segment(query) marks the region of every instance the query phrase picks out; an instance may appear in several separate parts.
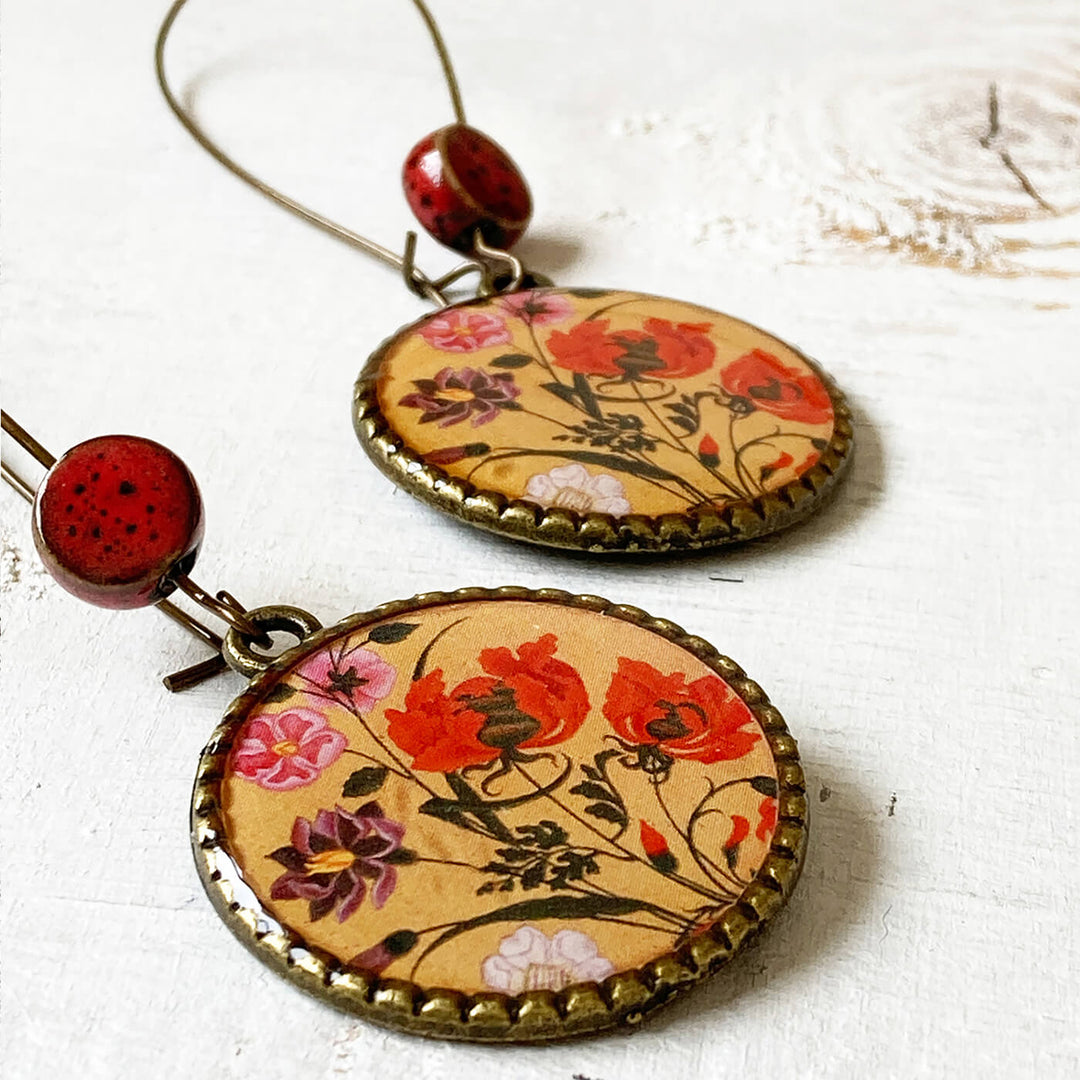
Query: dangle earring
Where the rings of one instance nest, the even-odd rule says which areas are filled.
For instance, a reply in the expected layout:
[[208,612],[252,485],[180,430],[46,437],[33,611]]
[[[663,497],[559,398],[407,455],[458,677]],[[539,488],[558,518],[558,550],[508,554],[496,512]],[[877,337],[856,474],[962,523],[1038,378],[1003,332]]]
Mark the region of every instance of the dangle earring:
[[[796,744],[761,688],[707,642],[637,608],[555,590],[465,589],[387,603],[325,629],[305,610],[280,604],[247,610],[227,591],[211,595],[189,579],[204,530],[199,490],[188,469],[170,450],[143,438],[107,435],[81,443],[57,460],[5,413],[2,428],[48,470],[37,490],[3,463],[3,475],[33,506],[33,537],[46,567],[68,592],[106,608],[155,605],[216,651],[215,657],[164,680],[172,691],[192,686],[229,667],[251,680],[209,739],[197,768],[191,808],[191,840],[199,875],[219,916],[259,959],[302,989],[373,1022],[421,1035],[480,1041],[541,1041],[638,1023],[649,1011],[724,965],[783,907],[798,878],[806,842],[806,803]],[[167,598],[179,592],[226,623],[221,637]],[[272,659],[270,634],[291,634],[298,643]]]
[[[442,37],[422,0],[413,0],[437,46],[456,120],[420,140],[406,158],[402,176],[406,200],[423,227],[440,243],[467,256],[466,261],[434,280],[415,266],[416,233],[408,233],[403,256],[328,220],[263,182],[223,153],[174,95],[164,73],[164,50],[171,27],[187,0],[176,0],[161,27],[155,52],[161,92],[183,125],[221,164],[274,202],[400,271],[407,287],[439,308],[395,333],[373,353],[355,386],[354,424],[363,448],[388,478],[425,502],[481,528],[546,546],[606,553],[704,549],[762,536],[799,521],[823,504],[851,458],[853,428],[844,396],[818,366],[796,349],[753,325],[698,305],[617,289],[559,287],[526,269],[509,250],[525,231],[533,209],[527,184],[505,150],[467,123],[458,86]],[[472,272],[480,276],[475,297],[451,304],[446,288]]]

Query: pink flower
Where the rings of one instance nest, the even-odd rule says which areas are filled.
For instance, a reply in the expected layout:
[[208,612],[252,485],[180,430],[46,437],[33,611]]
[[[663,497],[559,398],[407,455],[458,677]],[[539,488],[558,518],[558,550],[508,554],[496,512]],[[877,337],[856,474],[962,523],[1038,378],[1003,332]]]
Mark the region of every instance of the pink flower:
[[560,990],[573,983],[604,980],[616,970],[611,961],[600,955],[597,944],[584,933],[574,930],[559,930],[551,939],[532,925],[524,924],[513,934],[501,939],[498,953],[488,956],[481,964],[482,977],[489,988],[515,994],[534,989]]
[[309,784],[340,757],[347,744],[346,737],[339,731],[329,726],[323,716],[314,710],[299,708],[278,714],[268,714],[252,718],[241,732],[231,765],[235,772],[268,790],[287,791]]
[[489,314],[461,309],[451,309],[429,319],[419,332],[427,343],[440,350],[459,353],[472,352],[486,347],[510,343],[512,337],[503,319]]
[[499,306],[510,315],[520,319],[532,326],[543,325],[562,321],[574,315],[574,307],[567,298],[557,293],[533,289],[510,294],[500,299]]
[[298,668],[298,674],[319,688],[330,693],[340,693],[351,701],[361,713],[369,711],[391,691],[396,679],[396,671],[390,664],[369,649],[355,648],[349,651],[343,648],[335,650],[332,646],[313,655]]

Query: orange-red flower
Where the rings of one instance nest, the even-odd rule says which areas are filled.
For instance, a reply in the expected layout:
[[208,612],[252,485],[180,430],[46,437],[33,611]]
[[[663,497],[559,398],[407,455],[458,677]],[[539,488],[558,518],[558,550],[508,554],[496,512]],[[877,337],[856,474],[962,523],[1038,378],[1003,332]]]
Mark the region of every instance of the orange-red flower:
[[759,732],[742,730],[755,721],[748,707],[719,676],[709,674],[689,683],[683,673],[663,674],[647,662],[620,657],[605,700],[604,715],[621,738],[632,744],[657,746],[672,757],[693,759],[707,764],[741,757],[750,752],[760,737]]
[[403,710],[386,709],[389,737],[397,746],[413,756],[413,767],[421,770],[447,773],[473,765],[482,765],[514,750],[546,747],[570,738],[581,726],[589,710],[588,694],[578,672],[570,665],[554,657],[558,638],[550,633],[518,647],[517,656],[507,647],[481,650],[479,664],[486,673],[466,680],[447,693],[441,668],[412,683]]
[[684,378],[708,370],[715,358],[715,346],[708,337],[709,323],[673,323],[666,319],[649,318],[644,321],[642,330],[627,329],[609,332],[610,320],[600,319],[581,322],[569,331],[554,331],[548,336],[547,345],[558,366],[587,375],[601,375],[629,380],[647,376],[666,378]]
[[406,697],[404,711],[387,709],[388,735],[397,746],[413,756],[413,767],[425,771],[449,773],[466,766],[483,764],[499,756],[500,749],[480,743],[477,737],[486,720],[485,716],[456,699],[456,694],[446,695],[442,670],[437,669],[412,683]]
[[662,834],[641,818],[640,823],[640,838],[643,850],[648,857],[652,858],[664,855],[669,851],[668,843]]
[[777,800],[771,797],[765,797],[758,808],[759,822],[755,834],[758,841],[767,842],[775,829],[777,821]]
[[745,817],[741,815],[732,815],[731,819],[732,823],[732,829],[730,834],[724,845],[725,852],[734,852],[742,842],[746,839],[749,834],[750,826],[749,820]]
[[784,419],[813,424],[825,423],[833,417],[832,402],[822,382],[812,372],[787,367],[775,356],[760,349],[755,349],[727,365],[720,373],[721,384],[732,396],[746,399],[755,407]]
[[614,362],[626,353],[627,349],[612,336],[607,334],[608,320],[593,320],[579,323],[568,332],[554,331],[548,336],[547,346],[558,365],[569,370],[591,375],[619,376],[624,372]]
[[709,369],[715,358],[715,345],[706,335],[713,325],[709,323],[672,323],[668,320],[649,318],[644,321],[645,332],[657,341],[657,354],[665,365],[661,373],[665,378],[682,378],[698,374]]
[[698,449],[698,454],[699,458],[703,464],[710,468],[715,468],[719,462],[719,447],[715,439],[710,434],[705,434],[700,441]]

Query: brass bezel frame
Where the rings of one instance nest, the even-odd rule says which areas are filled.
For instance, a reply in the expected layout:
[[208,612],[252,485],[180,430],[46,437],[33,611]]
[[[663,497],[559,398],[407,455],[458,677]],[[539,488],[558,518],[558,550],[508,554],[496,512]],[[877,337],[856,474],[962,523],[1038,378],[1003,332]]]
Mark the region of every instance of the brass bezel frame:
[[[742,669],[704,640],[632,606],[613,604],[598,596],[571,594],[560,590],[505,587],[425,593],[411,599],[390,602],[319,631],[272,662],[231,705],[202,753],[192,796],[191,839],[198,872],[212,904],[232,932],[258,958],[299,987],[341,1009],[382,1026],[424,1036],[463,1041],[535,1043],[636,1025],[651,1011],[722,967],[782,909],[800,877],[808,833],[804,779],[796,744],[780,714],[757,683],[746,677]],[[235,732],[251,706],[305,654],[337,636],[385,618],[424,608],[475,600],[521,600],[562,605],[607,615],[640,626],[678,645],[716,671],[748,705],[761,726],[774,757],[778,779],[778,821],[769,850],[751,883],[715,925],[685,946],[632,971],[616,973],[600,984],[576,984],[560,992],[532,991],[513,996],[500,993],[465,994],[348,969],[329,954],[307,945],[301,936],[286,928],[280,933],[260,930],[259,919],[268,917],[261,907],[246,906],[237,900],[230,882],[217,865],[219,857],[232,864],[220,810],[220,784]]]
[[[381,343],[366,363],[355,385],[352,410],[355,431],[366,453],[384,475],[422,501],[480,528],[532,544],[604,554],[629,554],[700,550],[738,543],[773,533],[803,520],[827,501],[852,457],[854,431],[851,413],[843,392],[818,364],[785,342],[821,379],[834,405],[834,433],[817,463],[799,478],[756,498],[730,502],[719,508],[651,516],[635,514],[619,517],[601,513],[580,514],[562,509],[549,509],[478,487],[429,463],[389,425],[378,400],[380,369],[388,350],[405,334],[448,307],[407,324]],[[453,305],[454,309],[489,303],[491,298],[477,298]]]

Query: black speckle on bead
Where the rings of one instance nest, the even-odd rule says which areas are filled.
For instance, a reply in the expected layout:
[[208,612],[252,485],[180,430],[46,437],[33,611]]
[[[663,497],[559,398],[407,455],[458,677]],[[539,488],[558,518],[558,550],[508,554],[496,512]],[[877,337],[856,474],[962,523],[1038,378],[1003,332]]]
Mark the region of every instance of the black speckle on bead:
[[155,512],[155,506],[149,503],[146,507],[146,513],[151,514]]
[[68,531],[69,536],[73,537],[77,535],[77,528],[74,526],[69,526]]
[[122,495],[130,495],[136,492],[136,486],[128,480],[123,480],[119,486],[119,493]]
[[86,486],[80,483],[76,484],[73,490],[76,495],[80,495],[86,492]]
[[101,536],[101,530],[99,526],[94,526],[91,530],[91,534],[95,539],[99,539]]
[[134,522],[126,526],[126,531],[129,535],[134,534],[137,530],[137,526]]
[[[100,472],[95,471],[91,476],[91,482],[97,483],[100,479]],[[98,457],[102,457],[103,455],[98,454]]]
[[65,508],[65,513],[72,513],[74,509],[74,504],[68,504]]
[[159,534],[155,531],[151,531],[149,537],[151,541],[155,541],[159,538]]

